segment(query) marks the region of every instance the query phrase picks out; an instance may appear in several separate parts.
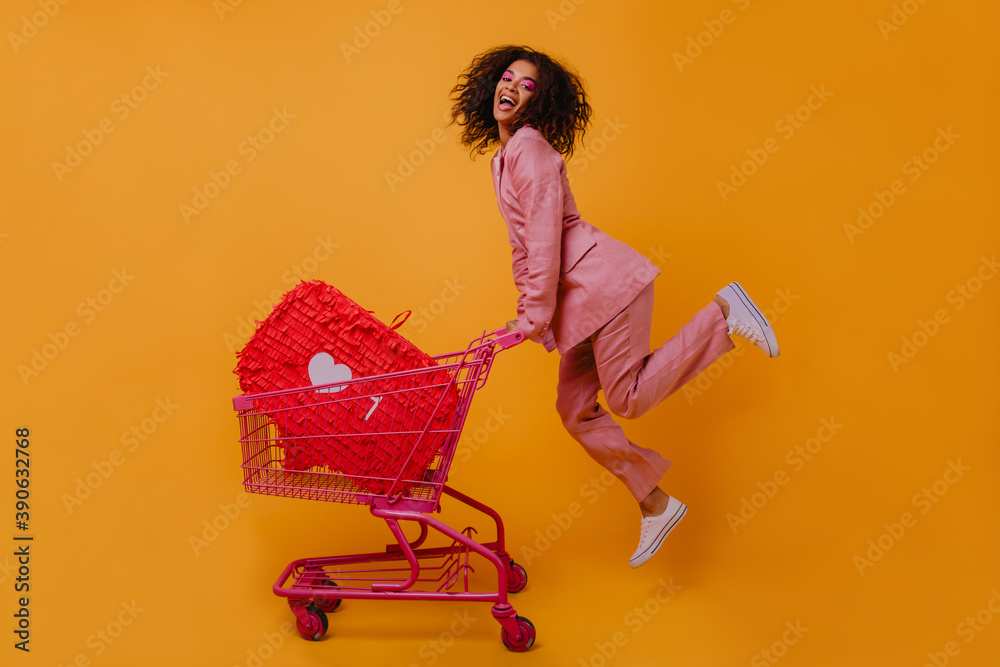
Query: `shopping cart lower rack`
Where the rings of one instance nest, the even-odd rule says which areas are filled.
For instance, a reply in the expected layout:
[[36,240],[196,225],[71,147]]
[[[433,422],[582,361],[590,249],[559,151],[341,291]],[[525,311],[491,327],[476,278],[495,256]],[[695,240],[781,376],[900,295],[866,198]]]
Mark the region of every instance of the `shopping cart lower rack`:
[[[528,574],[506,552],[503,521],[496,511],[445,484],[474,392],[485,384],[496,352],[524,341],[522,332],[504,333],[503,329],[477,337],[464,351],[434,357],[436,366],[290,390],[238,396],[233,401],[239,418],[245,488],[249,493],[368,505],[371,514],[384,520],[396,541],[381,552],[303,559],[289,563],[273,586],[274,594],[287,598],[302,637],[315,641],[323,637],[328,627],[327,613],[337,610],[344,599],[401,599],[493,602],[492,613],[501,626],[501,640],[511,651],[525,651],[533,645],[536,633],[531,621],[517,614],[507,597],[524,589]],[[495,525],[495,540],[486,542],[474,540],[475,529],[456,530],[430,514],[439,510],[442,493],[490,517]],[[473,555],[486,560],[489,573],[496,569],[495,585],[480,591],[471,579]],[[414,407],[383,421],[368,418],[387,397],[386,405]],[[432,530],[451,541],[443,546],[424,546]],[[414,522],[420,534],[410,542],[399,523]],[[416,474],[410,461],[428,459],[430,463]],[[379,447],[381,437],[407,446]],[[395,458],[385,461],[386,450]]]

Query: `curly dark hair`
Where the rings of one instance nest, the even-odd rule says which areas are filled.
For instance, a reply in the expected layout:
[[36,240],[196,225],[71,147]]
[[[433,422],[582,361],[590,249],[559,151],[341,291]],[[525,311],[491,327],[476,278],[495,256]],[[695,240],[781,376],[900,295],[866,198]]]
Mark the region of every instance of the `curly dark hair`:
[[556,150],[568,158],[572,156],[576,138],[582,139],[590,120],[592,109],[587,100],[582,81],[578,75],[551,57],[526,46],[506,45],[497,47],[476,56],[467,70],[459,76],[459,83],[452,89],[450,99],[454,100],[451,112],[451,124],[457,123],[463,129],[460,139],[462,144],[469,147],[472,154],[483,154],[500,139],[498,124],[493,115],[494,96],[498,82],[511,63],[518,60],[528,60],[538,69],[537,91],[529,100],[513,125],[513,131],[528,124],[537,129]]

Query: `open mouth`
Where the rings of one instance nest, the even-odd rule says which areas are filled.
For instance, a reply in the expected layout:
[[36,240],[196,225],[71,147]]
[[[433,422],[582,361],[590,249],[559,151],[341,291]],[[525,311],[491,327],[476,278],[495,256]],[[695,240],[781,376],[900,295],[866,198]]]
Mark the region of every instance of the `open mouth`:
[[509,96],[505,95],[501,95],[498,102],[498,108],[501,110],[509,110],[515,108],[516,104]]

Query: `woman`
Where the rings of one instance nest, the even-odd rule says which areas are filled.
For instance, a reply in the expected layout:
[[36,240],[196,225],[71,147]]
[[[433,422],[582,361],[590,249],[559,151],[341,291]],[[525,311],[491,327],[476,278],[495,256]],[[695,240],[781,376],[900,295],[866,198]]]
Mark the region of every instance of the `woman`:
[[452,91],[452,121],[462,127],[461,142],[479,155],[499,143],[491,165],[499,209],[505,221],[512,250],[514,282],[520,292],[516,319],[508,323],[508,330],[520,329],[528,338],[561,353],[556,407],[566,429],[598,463],[618,477],[638,501],[642,517],[640,543],[629,563],[636,568],[651,558],[688,509],[684,504],[664,492],[657,484],[671,463],[656,452],[634,444],[596,399],[602,389],[610,412],[631,419],[648,411],[732,348],[731,334],[743,336],[775,358],[780,352],[770,324],[737,282],[726,286],[673,337],[652,353],[649,346],[653,301],[653,281],[660,271],[639,253],[581,219],[568,185],[562,153],[571,157],[576,139],[584,134],[592,113],[579,77],[548,56],[525,46],[500,46],[476,57]]

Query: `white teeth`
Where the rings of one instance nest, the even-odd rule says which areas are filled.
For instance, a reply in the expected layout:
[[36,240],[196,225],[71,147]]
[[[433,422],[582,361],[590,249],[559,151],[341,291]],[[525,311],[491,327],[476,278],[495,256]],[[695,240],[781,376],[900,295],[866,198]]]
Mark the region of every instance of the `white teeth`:
[[515,105],[512,99],[504,95],[500,97],[500,102],[507,102],[511,104],[511,105]]

